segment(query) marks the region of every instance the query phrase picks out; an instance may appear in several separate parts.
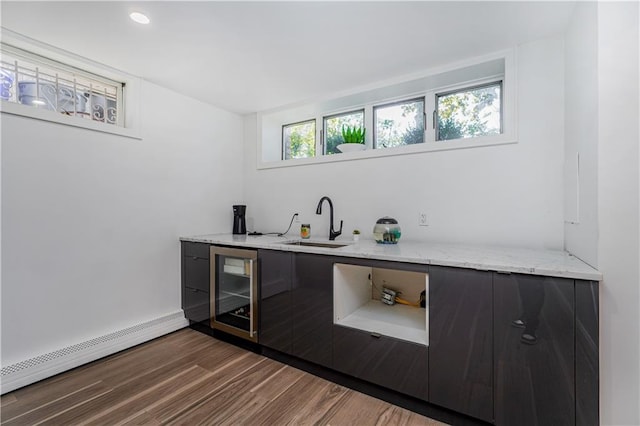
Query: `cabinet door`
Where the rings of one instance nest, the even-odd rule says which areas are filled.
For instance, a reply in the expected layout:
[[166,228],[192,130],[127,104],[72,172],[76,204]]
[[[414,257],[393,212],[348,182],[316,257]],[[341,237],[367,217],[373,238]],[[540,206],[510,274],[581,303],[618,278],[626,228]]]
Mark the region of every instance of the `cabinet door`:
[[208,320],[210,317],[209,276],[210,278],[209,255],[209,245],[201,243],[182,242],[181,246],[182,252],[182,307],[185,313],[185,317],[192,321],[199,322]]
[[575,368],[576,374],[576,425],[600,425],[599,418],[599,294],[598,282],[590,282],[575,280],[576,338],[576,364]]
[[183,287],[183,309],[185,313],[185,317],[190,320],[197,322],[207,321],[211,318],[210,311],[210,301],[209,292],[204,292],[200,290],[188,287]]
[[430,266],[429,274],[429,402],[488,421],[493,421],[492,352],[492,273],[467,269]]
[[295,255],[292,300],[292,355],[328,367],[332,366],[333,287],[333,257],[298,253]]
[[428,397],[428,351],[426,346],[383,336],[376,335],[360,330],[334,325],[333,336],[334,369],[350,375],[426,401]]
[[191,256],[184,256],[184,270],[185,286],[209,293],[210,289],[210,266],[209,259]]
[[292,282],[292,253],[267,250],[259,250],[259,258],[261,274],[260,281],[260,315],[259,344],[286,353],[291,354],[292,329],[291,316],[292,312],[291,308],[292,302],[291,298]]
[[203,243],[189,242],[182,242],[182,252],[183,256],[192,257],[196,257],[200,258],[209,259],[209,252],[210,244]]
[[575,425],[574,363],[574,280],[518,274],[502,274],[494,273],[494,284],[495,424],[500,425]]

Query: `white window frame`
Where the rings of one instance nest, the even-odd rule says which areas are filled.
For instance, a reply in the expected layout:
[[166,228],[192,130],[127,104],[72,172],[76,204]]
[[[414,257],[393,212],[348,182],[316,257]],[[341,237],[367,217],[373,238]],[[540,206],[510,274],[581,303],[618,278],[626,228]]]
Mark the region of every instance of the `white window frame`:
[[56,67],[80,74],[84,74],[93,79],[100,79],[122,83],[122,92],[119,98],[118,113],[123,125],[117,125],[71,116],[64,115],[57,112],[3,100],[0,101],[1,113],[20,116],[43,121],[121,136],[134,139],[141,139],[139,102],[140,96],[140,78],[123,72],[26,37],[2,27],[2,39],[3,47],[12,54],[29,58],[30,53],[34,61],[44,62],[48,60]]
[[[400,91],[394,96],[369,99],[364,102],[347,103],[338,108],[326,108],[326,105],[345,103],[345,100],[366,98],[368,91],[356,90],[339,98],[328,98],[318,102],[257,113],[257,169],[264,169],[343,161],[348,161],[391,156],[424,153],[435,151],[462,149],[517,143],[517,109],[516,52],[514,48],[424,72],[419,78],[401,79],[394,83],[378,87],[381,93],[389,93],[388,87],[415,87],[417,82],[426,88]],[[318,119],[360,109],[365,109],[365,126],[367,130],[364,151],[334,155],[318,155],[323,152],[322,128],[316,127],[317,137],[316,157],[302,159],[280,160],[269,154],[273,141],[270,135],[272,126],[287,117],[288,122],[303,121],[294,119],[302,114],[307,117],[314,116]],[[435,141],[435,130],[430,113],[435,110],[435,95],[440,93],[473,87],[493,82],[502,80],[502,134],[441,141]],[[373,127],[373,106],[410,100],[425,97],[425,136],[424,143],[381,149],[373,149],[372,131]],[[456,74],[459,70],[476,66],[482,68],[484,64],[501,60],[505,69],[499,73],[491,73],[457,82],[426,87],[434,75]],[[278,151],[281,145],[278,137],[277,145]]]

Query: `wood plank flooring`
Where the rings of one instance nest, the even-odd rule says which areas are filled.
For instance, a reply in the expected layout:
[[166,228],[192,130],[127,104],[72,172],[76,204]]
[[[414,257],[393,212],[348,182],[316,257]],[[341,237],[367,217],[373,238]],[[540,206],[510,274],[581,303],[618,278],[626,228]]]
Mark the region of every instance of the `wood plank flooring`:
[[7,394],[1,397],[0,424],[6,425],[299,425],[438,425],[442,423],[314,376],[289,366],[215,339],[191,329],[184,329],[147,343]]

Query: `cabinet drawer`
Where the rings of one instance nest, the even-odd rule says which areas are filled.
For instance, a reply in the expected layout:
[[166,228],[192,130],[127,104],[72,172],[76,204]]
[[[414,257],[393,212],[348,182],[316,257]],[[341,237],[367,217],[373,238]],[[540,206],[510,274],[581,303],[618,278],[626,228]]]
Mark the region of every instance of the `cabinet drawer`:
[[184,262],[184,277],[185,281],[184,286],[200,290],[208,293],[210,285],[209,279],[210,275],[210,265],[209,260],[198,257],[185,257],[183,258]]
[[340,326],[334,325],[333,334],[334,338],[333,351],[334,369],[353,376],[426,401],[428,397],[428,348],[425,346],[384,336],[376,337],[367,332]]
[[183,291],[183,309],[185,313],[185,317],[193,321],[197,321],[198,322],[208,320],[210,317],[210,301],[209,294],[210,293],[189,287],[185,287]]
[[196,257],[205,259],[209,259],[209,252],[210,244],[201,243],[187,242],[182,242],[182,252],[183,256],[192,257]]

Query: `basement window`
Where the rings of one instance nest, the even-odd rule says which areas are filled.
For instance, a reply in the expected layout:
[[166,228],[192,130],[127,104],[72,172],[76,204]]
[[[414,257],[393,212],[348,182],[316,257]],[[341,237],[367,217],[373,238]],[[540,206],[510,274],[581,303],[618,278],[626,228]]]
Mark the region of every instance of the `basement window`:
[[316,119],[284,125],[282,130],[283,150],[283,160],[292,159],[309,158],[315,156],[316,134]]
[[[112,80],[18,48],[1,44],[0,83],[0,97],[4,105],[13,104],[20,107],[10,109],[18,114],[46,119],[53,117],[50,121],[60,122],[60,118],[70,122],[80,120],[88,122],[101,123],[111,126],[124,127],[123,100],[124,83]],[[6,111],[11,108],[2,108]]]
[[347,126],[364,127],[364,109],[355,111],[351,111],[324,117],[323,121],[324,121],[323,133],[325,154],[339,154],[341,151],[337,149],[337,146],[344,143],[342,132],[343,126]]
[[381,105],[377,105],[373,107],[375,133],[374,134],[374,148],[378,149],[383,148],[391,148],[400,146],[416,144],[424,142],[425,123],[424,116],[424,109],[425,105],[424,98],[407,100]]
[[[337,97],[327,97],[314,102],[258,113],[258,168],[272,168],[417,154],[517,143],[516,97],[517,77],[514,52],[509,50],[430,71],[416,78],[365,89]],[[346,125],[365,128],[364,144],[359,151],[338,152],[337,145],[343,142],[341,130]]]
[[435,123],[436,141],[440,141],[469,138],[492,135],[498,135],[502,133],[502,80],[481,86],[467,87],[462,89],[436,94]]

